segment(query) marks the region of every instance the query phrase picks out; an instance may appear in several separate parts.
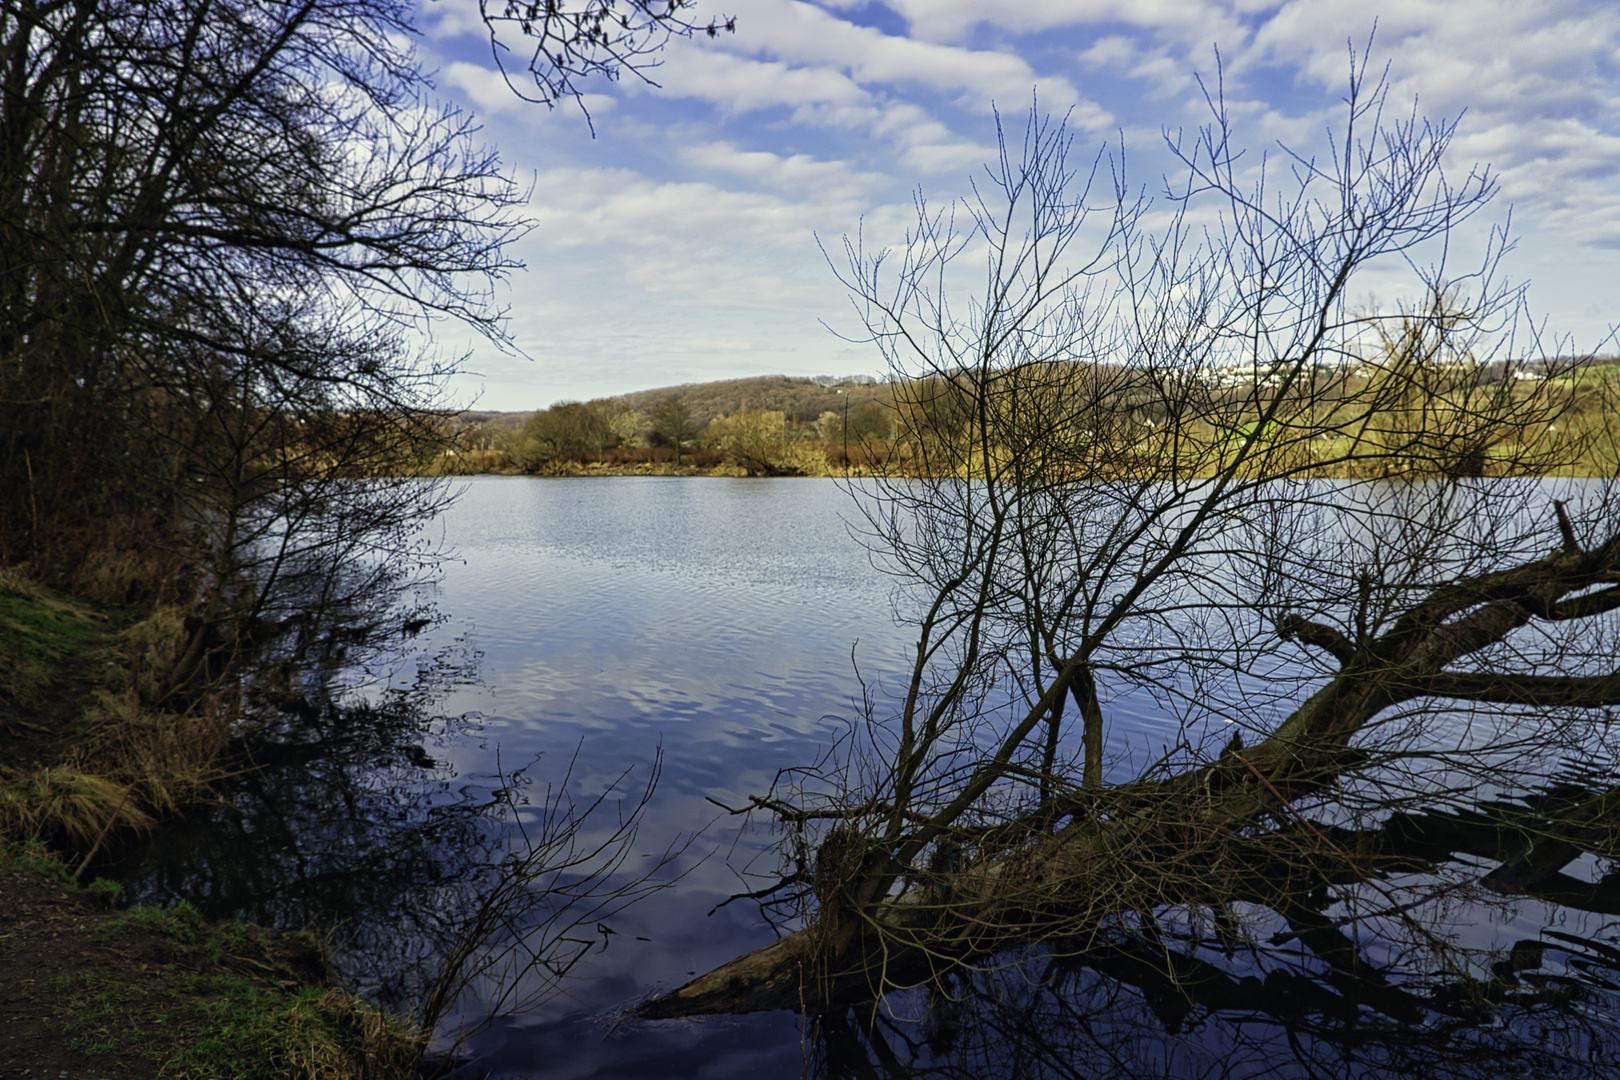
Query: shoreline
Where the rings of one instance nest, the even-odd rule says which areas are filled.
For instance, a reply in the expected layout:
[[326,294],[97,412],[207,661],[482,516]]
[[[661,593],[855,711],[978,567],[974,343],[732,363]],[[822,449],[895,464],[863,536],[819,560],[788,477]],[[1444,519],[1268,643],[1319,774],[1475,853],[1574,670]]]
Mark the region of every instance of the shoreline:
[[[11,572],[0,576],[0,653],[12,661],[12,677],[0,691],[0,729],[6,732],[9,755],[0,770],[0,1013],[7,1015],[0,1060],[19,1075],[98,1077],[102,1080],[206,1079],[299,1076],[413,1078],[426,1043],[420,1032],[362,1002],[337,982],[322,941],[309,931],[273,931],[240,921],[207,922],[191,907],[118,909],[119,884],[94,875],[94,867],[125,839],[208,798],[209,763],[145,761],[129,737],[148,725],[152,739],[189,734],[216,721],[205,712],[174,716],[118,706],[134,692],[140,658],[130,641],[152,642],[161,613],[65,596]],[[173,776],[150,772],[174,763]]]
[[117,887],[103,880],[82,888],[59,862],[22,854],[0,860],[0,1012],[8,1017],[0,1059],[17,1075],[98,1077],[102,1080],[192,1080],[313,1075],[394,1080],[415,1076],[424,1044],[419,1034],[362,1002],[334,982],[324,944],[310,932],[272,932],[243,921],[207,922],[192,907],[116,909]]

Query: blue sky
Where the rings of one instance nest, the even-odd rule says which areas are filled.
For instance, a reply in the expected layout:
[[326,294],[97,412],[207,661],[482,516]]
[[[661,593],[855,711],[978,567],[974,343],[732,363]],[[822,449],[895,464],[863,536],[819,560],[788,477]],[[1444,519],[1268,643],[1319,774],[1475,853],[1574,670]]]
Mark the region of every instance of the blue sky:
[[1458,168],[1488,162],[1501,182],[1490,220],[1512,219],[1511,277],[1531,282],[1530,303],[1545,326],[1583,350],[1598,347],[1620,319],[1620,4],[1523,0],[1083,0],[699,1],[698,17],[736,16],[736,34],[671,41],[650,86],[633,77],[587,85],[595,138],[577,106],[549,109],[520,101],[500,79],[474,0],[422,0],[418,49],[445,101],[468,109],[530,194],[531,231],[514,251],[526,264],[504,291],[514,343],[527,356],[509,355],[446,326],[439,346],[472,353],[453,389],[461,404],[507,411],[679,383],[765,374],[880,374],[875,351],[838,339],[822,323],[852,330],[849,302],[817,248],[859,228],[880,241],[902,237],[919,187],[936,203],[958,196],[995,147],[994,106],[1017,126],[1035,94],[1042,108],[1068,114],[1079,144],[1125,144],[1133,180],[1155,192],[1167,167],[1162,132],[1208,122],[1200,79],[1213,80],[1218,49],[1228,107],[1246,146],[1312,148],[1335,119],[1348,72],[1347,43],[1364,44],[1377,19],[1374,61],[1389,64],[1394,98],[1430,117],[1462,118],[1449,160]]

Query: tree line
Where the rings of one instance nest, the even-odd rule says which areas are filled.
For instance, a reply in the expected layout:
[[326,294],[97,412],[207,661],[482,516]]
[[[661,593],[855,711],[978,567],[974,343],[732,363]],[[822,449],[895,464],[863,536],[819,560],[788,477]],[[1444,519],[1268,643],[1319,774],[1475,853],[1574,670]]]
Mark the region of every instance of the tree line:
[[886,388],[862,388],[866,393],[826,394],[826,402],[839,407],[815,414],[781,408],[735,406],[720,412],[681,392],[639,396],[646,408],[636,408],[629,397],[561,402],[531,415],[520,427],[509,429],[490,440],[509,462],[524,471],[537,472],[552,467],[601,462],[622,464],[638,460],[711,466],[726,462],[754,475],[820,474],[826,467],[851,462],[877,465],[887,460],[892,434],[892,400]]
[[[1452,473],[1501,476],[1546,471],[1602,476],[1618,458],[1613,418],[1620,391],[1620,363],[1593,357],[1476,362],[1471,356],[1438,353],[1431,323],[1460,315],[1441,311],[1404,316],[1332,363],[1320,363],[1286,386],[1269,372],[1181,368],[1145,377],[1126,366],[1052,359],[1001,377],[987,407],[1021,411],[1051,447],[1045,467],[1091,477],[1164,469],[1193,473],[1218,468],[1222,447],[1233,452],[1255,428],[1250,399],[1276,400],[1278,408],[1261,437],[1292,444],[1291,467],[1309,466],[1320,477]],[[955,368],[920,377],[826,386],[805,378],[763,377],[557,404],[526,417],[481,413],[462,429],[463,444],[496,452],[482,461],[537,473],[593,463],[733,464],[753,475],[868,473],[982,473],[995,455],[1017,453],[1012,443],[978,453],[972,439],[975,390],[971,373]],[[1389,455],[1388,446],[1409,443],[1421,432],[1427,442],[1424,454]],[[1186,403],[1193,391],[1206,400],[1194,411]]]

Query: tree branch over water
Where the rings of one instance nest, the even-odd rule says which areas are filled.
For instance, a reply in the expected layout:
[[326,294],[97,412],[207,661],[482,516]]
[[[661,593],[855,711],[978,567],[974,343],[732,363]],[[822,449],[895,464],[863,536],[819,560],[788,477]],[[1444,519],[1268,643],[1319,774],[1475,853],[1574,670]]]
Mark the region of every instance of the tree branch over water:
[[[1424,890],[1469,887],[1441,876],[1399,888],[1381,880],[1379,859],[1334,841],[1335,830],[1439,805],[1475,784],[1510,790],[1571,761],[1610,760],[1590,711],[1615,703],[1620,510],[1612,481],[1544,482],[1587,450],[1555,435],[1585,361],[1541,336],[1499,269],[1507,235],[1488,229],[1476,265],[1453,266],[1462,227],[1488,206],[1496,186],[1488,170],[1445,171],[1454,126],[1390,113],[1386,89],[1354,55],[1342,129],[1319,157],[1284,150],[1285,170],[1241,152],[1217,90],[1206,129],[1168,137],[1184,176],[1158,206],[1127,184],[1123,160],[1107,152],[1076,166],[1064,124],[1033,112],[1021,136],[1007,133],[973,198],[942,211],[917,196],[917,222],[901,248],[873,253],[848,240],[836,271],[850,290],[864,341],[882,351],[898,379],[896,422],[907,478],[853,483],[867,542],[915,619],[918,647],[904,686],[857,727],[835,763],[754,799],[788,830],[784,877],[797,880],[802,929],[640,1007],[647,1016],[802,1007],[822,1011],[930,980],[1024,942],[1091,941],[1109,925],[1211,920],[1235,941],[1234,902],[1297,919],[1303,894],[1330,885],[1352,910],[1375,902],[1387,929],[1444,968],[1447,937],[1415,914]],[[1398,263],[1409,276],[1394,310],[1358,307],[1360,276]],[[1151,704],[1164,755],[1127,745],[1121,715]],[[1596,843],[1607,802],[1575,832],[1546,829],[1565,843]],[[1299,934],[1331,964],[1343,935]],[[1513,379],[1532,360],[1545,378]]]

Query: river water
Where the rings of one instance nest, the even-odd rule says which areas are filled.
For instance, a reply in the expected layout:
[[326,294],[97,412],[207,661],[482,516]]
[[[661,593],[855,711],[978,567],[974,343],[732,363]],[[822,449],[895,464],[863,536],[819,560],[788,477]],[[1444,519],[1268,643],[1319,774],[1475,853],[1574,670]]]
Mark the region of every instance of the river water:
[[616,1024],[615,1010],[774,938],[752,904],[735,903],[708,914],[734,893],[759,886],[736,875],[770,838],[740,831],[708,798],[736,807],[768,789],[778,770],[815,760],[857,712],[856,667],[876,684],[902,665],[909,637],[891,617],[890,586],[846,528],[849,498],[829,481],[625,478],[550,481],[489,477],[476,479],[444,521],[446,540],[464,560],[447,566],[439,601],[451,618],[435,632],[442,638],[463,637],[481,653],[480,682],[448,695],[446,712],[477,714],[481,739],[451,749],[460,771],[487,774],[489,749],[498,743],[504,760],[547,755],[534,774],[538,786],[579,753],[570,781],[582,794],[600,791],[632,765],[643,776],[661,752],[664,766],[640,835],[648,855],[696,834],[679,885],[615,918],[611,943],[561,1003],[503,1024],[476,1046],[487,1067],[520,1076],[539,1065],[544,1076],[781,1076],[800,1067],[800,1040],[792,1017],[770,1017],[683,1024]]
[[[365,673],[319,742],[340,750],[242,781],[231,807],[195,817],[131,856],[124,869],[135,900],[191,899],[211,915],[235,914],[286,927],[313,923],[330,931],[352,983],[398,1006],[421,989],[400,982],[477,891],[481,869],[543,826],[548,789],[586,801],[615,791],[580,833],[585,841],[609,833],[618,794],[633,798],[661,764],[624,877],[676,848],[663,874],[673,885],[578,932],[590,944],[559,993],[493,1025],[469,1044],[478,1068],[495,1077],[748,1077],[799,1075],[807,1062],[831,1075],[1051,1076],[1499,1076],[1556,1044],[1558,1062],[1588,1061],[1593,1076],[1608,1075],[1620,942],[1607,910],[1620,914],[1620,890],[1590,856],[1573,870],[1590,880],[1583,908],[1536,900],[1470,913],[1461,921],[1479,940],[1565,950],[1524,987],[1577,987],[1552,1004],[1514,1010],[1495,1004],[1391,1021],[1389,1008],[1355,1024],[1329,1007],[1289,1021],[1256,988],[1304,1002],[1255,961],[1232,960],[1231,1009],[1165,1003],[1177,993],[1113,969],[1039,959],[960,983],[948,1000],[891,1002],[881,1051],[870,1034],[830,1031],[814,1054],[791,1014],[653,1023],[625,1019],[623,1009],[776,936],[753,902],[720,903],[769,880],[772,835],[720,810],[767,791],[780,771],[818,760],[859,716],[862,689],[881,698],[904,669],[912,636],[895,618],[894,582],[876,567],[848,525],[861,522],[849,495],[832,481],[635,478],[549,480],[479,476],[434,526],[455,554],[430,598],[442,614],[403,658]],[[1123,763],[1160,741],[1150,709],[1113,702],[1110,757]]]

